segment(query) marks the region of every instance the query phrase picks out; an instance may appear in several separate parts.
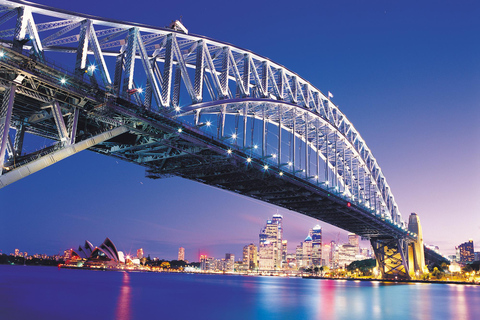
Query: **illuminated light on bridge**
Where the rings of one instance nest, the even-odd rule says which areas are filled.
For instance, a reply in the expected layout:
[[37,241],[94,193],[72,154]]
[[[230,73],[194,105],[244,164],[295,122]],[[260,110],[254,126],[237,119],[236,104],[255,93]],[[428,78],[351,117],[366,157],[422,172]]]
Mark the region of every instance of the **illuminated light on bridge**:
[[[375,157],[357,130],[330,98],[296,73],[260,55],[226,43],[188,33],[185,29],[160,28],[89,16],[25,2],[0,0],[0,9],[4,12],[0,27],[3,48],[0,52],[0,83],[2,99],[0,113],[0,188],[8,185],[76,153],[86,149],[146,167],[146,176],[153,179],[176,176],[197,181],[251,197],[313,217],[370,239],[383,275],[387,277],[410,277],[407,251],[418,238],[408,232],[390,187]],[[24,152],[23,143],[25,134],[33,134],[54,141],[52,145],[32,153]],[[60,70],[49,62],[51,52],[74,60],[69,70]],[[146,83],[145,89],[137,88],[135,83]],[[8,138],[10,128],[15,133],[13,139]],[[134,68],[136,60],[140,62],[143,68]],[[58,83],[67,76],[69,81]],[[267,174],[266,170],[280,174]]]

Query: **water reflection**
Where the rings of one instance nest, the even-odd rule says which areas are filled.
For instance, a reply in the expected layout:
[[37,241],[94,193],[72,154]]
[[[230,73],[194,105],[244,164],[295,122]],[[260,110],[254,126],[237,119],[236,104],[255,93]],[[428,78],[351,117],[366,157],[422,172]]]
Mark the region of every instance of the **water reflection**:
[[130,276],[128,272],[123,272],[123,279],[119,297],[117,302],[116,311],[116,320],[128,320],[132,319],[131,312],[131,293],[130,280]]
[[454,289],[456,289],[457,290],[452,290],[452,287],[450,287],[450,290],[454,291],[456,291],[454,302],[455,303],[452,303],[453,310],[452,314],[452,318],[457,319],[469,319],[467,304],[465,293],[465,286],[463,285],[454,285]]

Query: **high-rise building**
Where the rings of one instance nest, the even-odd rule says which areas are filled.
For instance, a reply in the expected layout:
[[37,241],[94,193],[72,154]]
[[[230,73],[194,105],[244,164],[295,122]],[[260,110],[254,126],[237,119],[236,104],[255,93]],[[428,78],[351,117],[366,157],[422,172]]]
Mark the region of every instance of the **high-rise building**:
[[[268,220],[265,226],[261,231],[259,235],[259,268],[263,270],[277,270],[281,268],[282,258],[282,241],[283,229],[282,222],[283,218],[280,214],[275,214],[271,220]],[[267,261],[268,259],[272,259],[272,261]]]
[[321,266],[322,264],[322,230],[320,225],[316,225],[311,231],[312,245],[312,264],[315,266]]
[[338,246],[338,267],[340,268],[344,268],[351,264],[354,260],[355,261],[358,254],[358,247],[349,243]]
[[457,249],[459,253],[459,262],[462,263],[472,262],[475,260],[474,245],[473,240],[471,239],[467,242],[460,244]]
[[235,257],[234,254],[228,253],[226,253],[225,258],[225,266],[223,270],[224,271],[231,272],[235,271],[234,270]]
[[335,241],[331,241],[330,246],[330,268],[335,269],[337,269],[339,266],[339,247]]
[[258,266],[257,247],[252,243],[243,248],[243,264],[245,269],[251,270],[255,270],[259,267]]
[[286,263],[287,259],[287,253],[288,255],[287,249],[288,241],[286,240],[282,240],[282,264],[285,263]]
[[299,243],[301,244],[296,248],[296,253],[297,267],[300,268],[306,268],[311,266],[312,264],[312,248],[313,242],[312,238],[309,233],[303,242]]
[[262,243],[260,243],[259,248],[259,270],[264,271],[268,271],[275,270],[274,248],[273,244],[269,241],[267,240],[266,242]]
[[14,255],[15,257],[19,255],[19,249],[15,249],[14,251]]
[[325,244],[324,246],[323,244],[322,255],[322,265],[326,266],[330,266],[331,248],[330,244]]
[[360,253],[359,240],[359,236],[353,233],[349,233],[348,236],[348,240],[350,245],[355,247],[357,251],[356,250],[356,254],[358,254]]
[[143,248],[141,248],[137,250],[137,257],[138,259],[142,259],[144,256]]
[[185,249],[182,247],[180,247],[178,251],[178,259],[176,260],[180,261],[184,261],[185,259]]

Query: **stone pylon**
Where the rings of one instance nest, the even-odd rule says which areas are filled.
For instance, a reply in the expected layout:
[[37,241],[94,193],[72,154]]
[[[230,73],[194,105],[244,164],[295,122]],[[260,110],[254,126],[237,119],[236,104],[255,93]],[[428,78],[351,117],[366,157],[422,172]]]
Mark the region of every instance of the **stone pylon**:
[[409,245],[408,250],[409,271],[411,277],[417,277],[423,275],[424,272],[428,272],[425,265],[425,261],[424,248],[422,228],[420,223],[420,219],[416,213],[412,213],[409,218],[408,229],[411,232],[415,233],[417,236],[417,240]]

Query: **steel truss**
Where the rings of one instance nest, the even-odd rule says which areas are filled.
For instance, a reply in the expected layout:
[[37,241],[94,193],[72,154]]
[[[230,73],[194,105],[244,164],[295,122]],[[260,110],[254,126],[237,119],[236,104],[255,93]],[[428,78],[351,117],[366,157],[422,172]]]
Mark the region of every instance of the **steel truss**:
[[[85,146],[90,150],[145,166],[148,177],[159,178],[174,175],[196,180],[289,208],[321,219],[367,237],[389,237],[415,239],[415,235],[407,230],[390,188],[375,158],[363,139],[348,119],[328,97],[297,74],[266,58],[226,43],[191,34],[177,21],[172,29],[160,28],[89,16],[16,0],[0,0],[0,45],[0,91],[2,98],[0,113],[0,187],[12,182],[10,176],[24,177],[24,168],[38,168],[39,158],[45,167],[59,160],[58,156]],[[38,135],[56,141],[53,145],[34,151],[23,150],[24,134]],[[61,53],[71,61],[67,71],[56,66],[49,59],[50,52]],[[389,266],[396,255],[387,256]],[[399,266],[387,272],[397,273]],[[375,242],[386,248],[384,241]]]
[[383,278],[390,279],[409,279],[410,277],[408,259],[408,242],[403,238],[372,238],[371,242],[379,268]]

